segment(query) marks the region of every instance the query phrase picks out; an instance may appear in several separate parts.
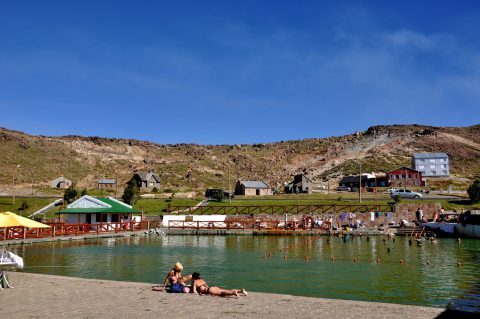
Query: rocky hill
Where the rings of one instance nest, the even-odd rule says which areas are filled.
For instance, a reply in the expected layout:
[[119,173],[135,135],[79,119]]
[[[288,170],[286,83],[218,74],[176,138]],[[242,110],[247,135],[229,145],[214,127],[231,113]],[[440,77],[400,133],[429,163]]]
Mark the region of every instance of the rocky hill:
[[[411,152],[446,152],[450,156],[452,177],[457,180],[467,180],[480,175],[480,125],[465,127],[438,127],[414,125],[372,126],[365,131],[339,137],[318,138],[262,144],[240,145],[207,145],[185,144],[161,145],[146,141],[75,136],[48,137],[31,135],[16,131],[0,128],[0,184],[6,190],[12,182],[12,171],[16,168],[17,184],[29,185],[33,182],[37,185],[47,185],[50,180],[62,175],[76,182],[79,187],[95,187],[95,180],[102,178],[117,178],[123,184],[135,170],[155,170],[163,179],[165,188],[188,188],[192,186],[199,189],[212,186],[227,187],[229,174],[232,186],[236,179],[262,179],[278,187],[290,179],[292,174],[304,171],[315,180],[320,181],[358,172],[358,164],[362,163],[362,171],[386,171],[404,165],[409,167]],[[191,166],[193,181],[185,178]]]

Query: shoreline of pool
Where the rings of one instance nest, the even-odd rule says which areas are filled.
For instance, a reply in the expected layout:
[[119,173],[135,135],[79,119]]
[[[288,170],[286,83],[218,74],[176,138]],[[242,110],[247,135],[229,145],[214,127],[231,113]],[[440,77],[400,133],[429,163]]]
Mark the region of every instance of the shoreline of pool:
[[[234,230],[212,229],[179,229],[158,228],[150,230],[141,230],[124,232],[97,234],[71,235],[51,237],[19,239],[0,241],[4,245],[25,245],[39,243],[86,240],[93,239],[103,239],[129,237],[143,236],[147,237],[152,236],[173,235],[190,236],[328,236],[330,235],[316,230],[281,231],[249,230]],[[377,236],[386,235],[383,231],[368,229],[361,231],[352,231],[351,234],[357,236]]]
[[225,298],[184,294],[170,294],[151,290],[151,284],[146,283],[103,280],[19,272],[9,272],[8,276],[15,288],[0,291],[1,300],[0,313],[7,318],[65,318],[69,317],[80,318],[142,318],[179,316],[183,312],[187,315],[194,315],[198,318],[243,317],[260,317],[264,319],[284,317],[299,318],[327,317],[332,319],[339,318],[345,319],[352,318],[435,318],[445,312],[445,309],[429,307],[375,302],[357,301],[250,292],[248,297],[232,298]]

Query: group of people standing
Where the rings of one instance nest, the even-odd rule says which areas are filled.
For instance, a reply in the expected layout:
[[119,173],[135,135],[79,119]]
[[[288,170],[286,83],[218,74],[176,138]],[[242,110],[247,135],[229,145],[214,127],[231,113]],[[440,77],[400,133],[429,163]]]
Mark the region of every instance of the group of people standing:
[[152,290],[161,291],[167,291],[173,293],[191,293],[203,295],[208,295],[225,297],[229,297],[233,296],[237,297],[242,296],[247,296],[247,293],[245,289],[225,289],[215,286],[208,286],[204,279],[201,276],[199,272],[194,272],[190,275],[182,276],[183,266],[180,262],[177,262],[168,273],[162,286],[154,286]]

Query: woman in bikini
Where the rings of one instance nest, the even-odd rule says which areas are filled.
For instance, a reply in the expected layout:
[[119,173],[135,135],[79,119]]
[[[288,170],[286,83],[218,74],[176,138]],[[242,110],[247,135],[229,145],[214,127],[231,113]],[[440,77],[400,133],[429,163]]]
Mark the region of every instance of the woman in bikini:
[[163,286],[159,287],[160,286],[155,286],[154,285],[153,290],[161,291],[165,290],[166,287],[168,283],[172,281],[173,277],[175,278],[178,283],[185,285],[188,281],[192,279],[192,275],[189,275],[185,277],[183,277],[181,273],[183,269],[183,265],[179,262],[176,262],[172,269],[169,272],[166,277],[164,281]]
[[209,287],[204,280],[200,277],[200,273],[194,272],[192,275],[192,292],[196,294],[202,294],[216,296],[220,296],[225,297],[234,296],[238,297],[241,294],[247,297],[247,293],[244,288],[240,290],[236,289],[228,290],[220,288],[215,286]]

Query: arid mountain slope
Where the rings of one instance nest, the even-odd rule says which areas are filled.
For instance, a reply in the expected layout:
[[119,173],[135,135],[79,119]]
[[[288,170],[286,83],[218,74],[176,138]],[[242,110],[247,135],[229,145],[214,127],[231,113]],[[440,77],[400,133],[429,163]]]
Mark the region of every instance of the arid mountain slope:
[[[232,186],[236,179],[263,179],[278,187],[290,179],[291,175],[303,171],[318,181],[358,172],[358,164],[362,163],[362,171],[386,171],[402,165],[409,166],[412,152],[445,152],[450,155],[452,177],[471,179],[480,174],[480,125],[465,127],[437,127],[414,125],[372,126],[365,131],[339,137],[247,145],[201,145],[187,144],[161,145],[145,141],[74,136],[50,137],[32,135],[6,129],[0,129],[0,184],[7,188],[11,184],[13,172],[17,164],[22,165],[16,170],[17,184],[29,185],[33,179],[35,184],[44,184],[62,174],[73,180],[81,187],[95,187],[95,180],[102,178],[117,178],[123,184],[135,170],[154,170],[164,178],[164,187],[187,188],[193,185],[196,189],[211,186],[227,186],[229,174]],[[193,172],[193,183],[185,177],[190,166]]]

